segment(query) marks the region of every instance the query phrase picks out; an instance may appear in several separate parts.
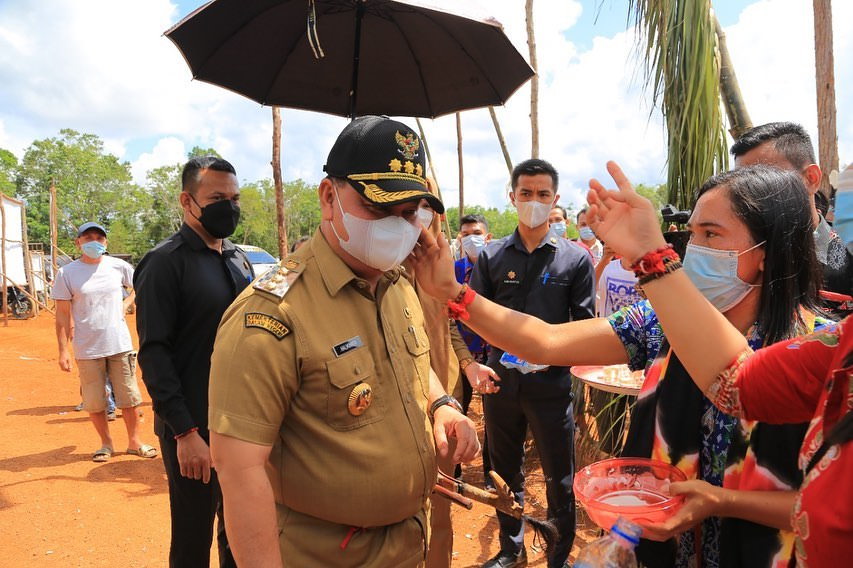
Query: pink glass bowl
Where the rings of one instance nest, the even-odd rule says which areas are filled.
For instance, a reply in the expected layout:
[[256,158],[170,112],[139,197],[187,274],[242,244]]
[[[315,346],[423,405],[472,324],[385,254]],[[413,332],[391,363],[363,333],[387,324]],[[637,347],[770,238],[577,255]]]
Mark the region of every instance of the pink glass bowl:
[[639,524],[658,523],[667,520],[680,508],[684,500],[683,496],[670,496],[669,487],[672,482],[686,481],[686,475],[674,466],[660,461],[643,458],[613,458],[591,464],[576,472],[573,485],[575,495],[584,507],[591,520],[604,530],[610,530],[619,516]]

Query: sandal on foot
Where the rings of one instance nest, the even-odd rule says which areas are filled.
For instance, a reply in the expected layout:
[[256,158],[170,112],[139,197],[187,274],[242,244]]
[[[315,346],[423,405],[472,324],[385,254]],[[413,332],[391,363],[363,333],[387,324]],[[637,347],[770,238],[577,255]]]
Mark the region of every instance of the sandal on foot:
[[139,457],[146,458],[155,458],[158,454],[157,449],[151,446],[143,444],[139,448],[135,449],[127,448],[127,454],[131,455],[135,455]]
[[106,462],[112,457],[113,453],[113,449],[107,446],[103,446],[93,454],[92,459],[93,462]]

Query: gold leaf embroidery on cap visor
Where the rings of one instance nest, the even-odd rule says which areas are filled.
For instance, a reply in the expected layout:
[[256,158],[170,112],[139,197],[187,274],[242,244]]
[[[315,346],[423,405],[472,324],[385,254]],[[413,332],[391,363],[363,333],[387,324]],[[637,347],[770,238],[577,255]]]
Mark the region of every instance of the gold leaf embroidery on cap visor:
[[367,184],[363,182],[358,182],[364,187],[364,196],[371,201],[375,203],[388,203],[410,199],[417,197],[422,197],[424,198],[431,197],[431,194],[421,190],[413,190],[393,192],[388,192],[383,190],[378,186],[374,184]]

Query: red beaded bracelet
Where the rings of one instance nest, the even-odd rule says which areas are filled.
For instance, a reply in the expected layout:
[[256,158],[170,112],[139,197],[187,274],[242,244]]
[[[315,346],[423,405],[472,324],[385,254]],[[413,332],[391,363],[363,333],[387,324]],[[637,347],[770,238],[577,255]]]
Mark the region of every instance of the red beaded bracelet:
[[466,284],[463,284],[462,290],[456,298],[447,302],[449,318],[467,320],[471,317],[467,310],[467,306],[471,304],[476,296],[476,292]]
[[631,269],[638,278],[651,275],[662,275],[667,273],[667,258],[671,261],[677,261],[681,260],[671,244],[667,244],[666,246],[650,252],[645,255],[631,265]]
[[174,438],[176,440],[183,438],[188,435],[194,432],[198,432],[198,427],[193,427],[188,430],[182,433],[175,435]]

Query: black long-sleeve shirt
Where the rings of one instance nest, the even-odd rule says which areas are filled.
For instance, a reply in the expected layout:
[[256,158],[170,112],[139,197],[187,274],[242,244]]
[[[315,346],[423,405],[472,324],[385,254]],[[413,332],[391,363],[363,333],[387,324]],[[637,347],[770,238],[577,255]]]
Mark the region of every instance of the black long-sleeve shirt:
[[[536,317],[553,324],[594,317],[594,270],[588,252],[566,239],[549,232],[535,250],[528,252],[517,230],[511,235],[488,244],[478,257],[469,284],[476,292],[501,305]],[[501,378],[501,389],[511,393],[523,387],[527,392],[546,397],[549,393],[564,392],[571,388],[571,379],[568,367],[551,367],[544,371],[525,375],[505,367],[499,361],[504,351],[493,345],[487,362]]]
[[136,269],[134,277],[137,311],[137,327],[140,345],[139,362],[143,372],[143,380],[152,399],[155,416],[155,430],[158,435],[176,435],[197,426],[205,436],[208,422],[208,390],[210,363],[217,328],[223,313],[235,298],[253,280],[253,270],[245,254],[227,239],[222,242],[222,255],[210,249],[193,229],[184,223],[178,232],[161,242],[145,255]]

